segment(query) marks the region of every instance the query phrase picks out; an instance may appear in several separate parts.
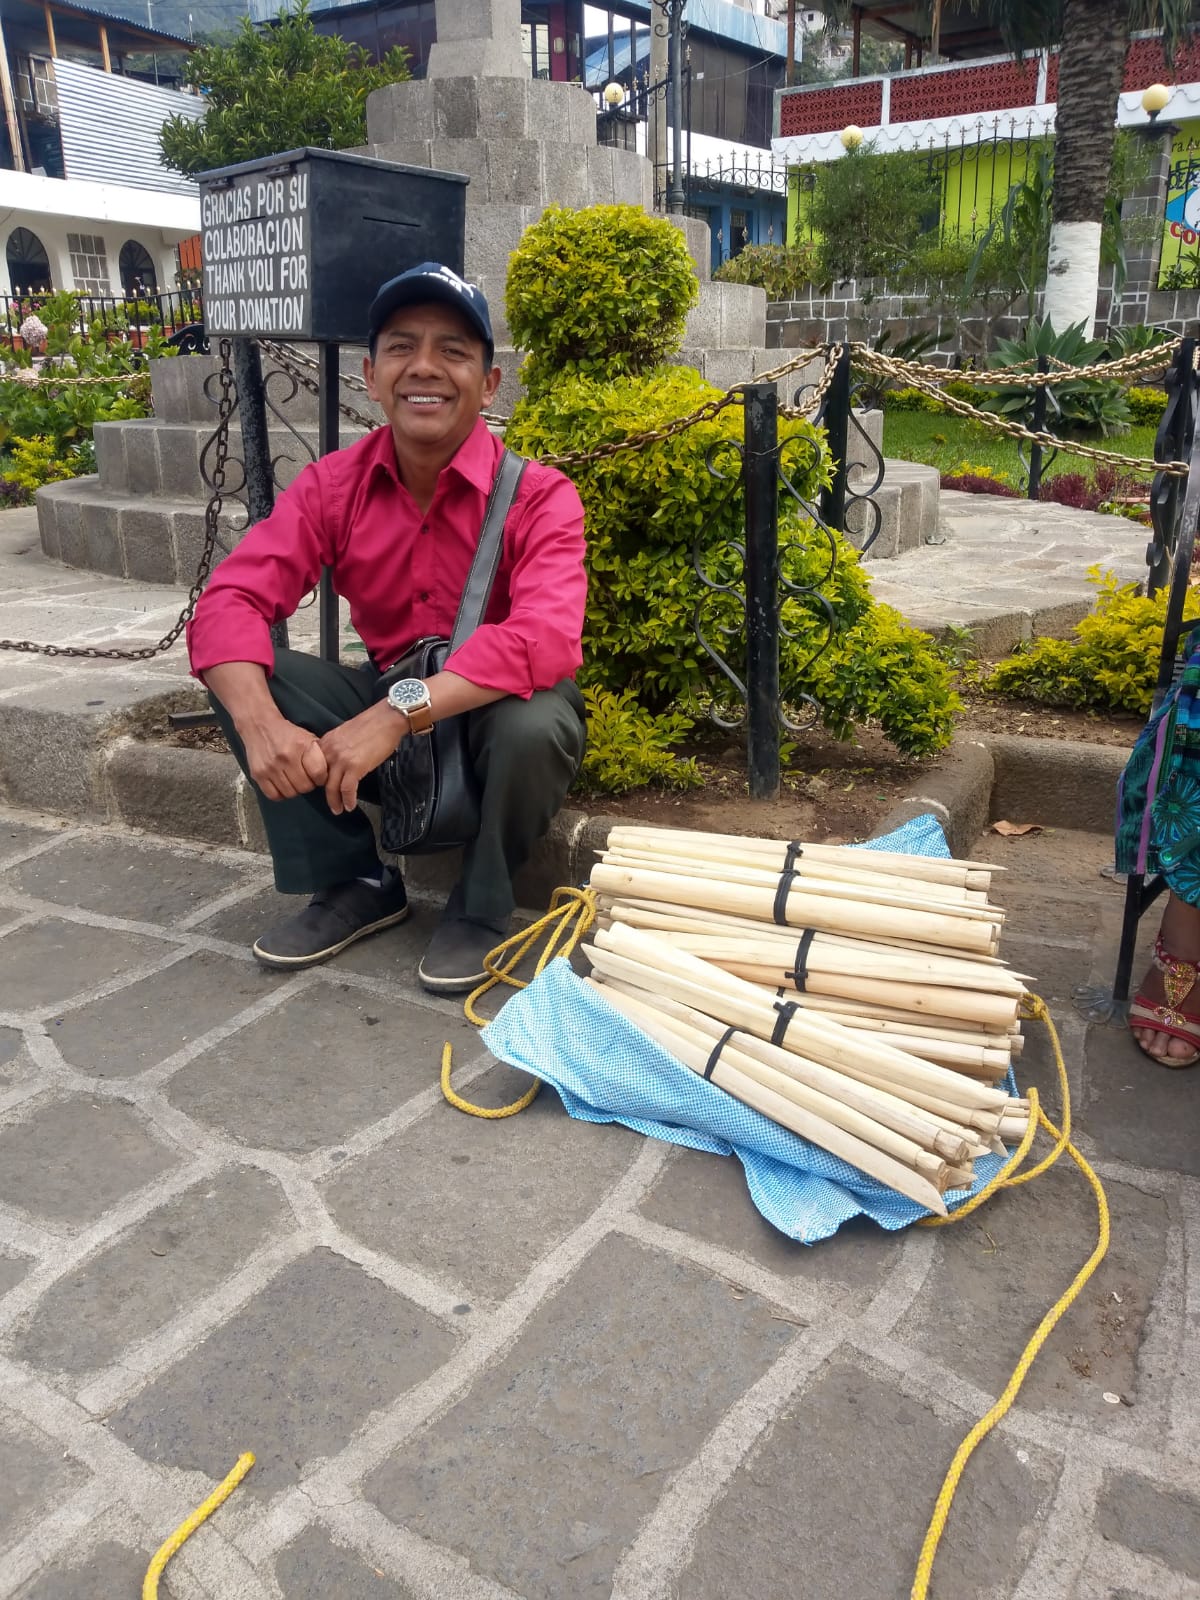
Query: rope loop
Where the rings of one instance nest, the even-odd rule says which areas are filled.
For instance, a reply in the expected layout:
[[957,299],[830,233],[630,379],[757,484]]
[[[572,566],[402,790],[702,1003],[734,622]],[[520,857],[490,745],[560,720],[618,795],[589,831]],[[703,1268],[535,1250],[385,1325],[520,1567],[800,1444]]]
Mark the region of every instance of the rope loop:
[[[489,1020],[478,1013],[475,1004],[485,993],[501,985],[523,990],[528,982],[514,976],[515,970],[543,936],[547,940],[534,969],[537,977],[555,957],[569,957],[596,920],[596,894],[591,889],[562,886],[554,891],[549,910],[526,929],[511,936],[488,953],[483,964],[488,978],[468,995],[464,1003],[464,1015],[475,1026],[482,1029]],[[443,1048],[440,1077],[441,1092],[449,1104],[465,1114],[493,1121],[522,1112],[536,1098],[542,1082],[535,1078],[530,1089],[511,1105],[495,1108],[478,1106],[458,1095],[451,1084],[452,1046],[447,1040]]]
[[[1045,1002],[1037,995],[1027,995],[1022,1006],[1024,1016],[1041,1021],[1049,1033],[1059,1082],[1062,1107],[1062,1129],[1057,1128],[1042,1110],[1036,1088],[1029,1088],[1030,1120],[1020,1145],[995,1178],[968,1202],[945,1217],[922,1218],[921,1226],[940,1226],[958,1222],[1000,1189],[1013,1187],[1031,1180],[1054,1164],[1065,1150],[1090,1185],[1097,1207],[1097,1241],[1093,1251],[1065,1291],[1043,1317],[1025,1347],[1002,1393],[987,1413],[977,1421],[958,1447],[943,1481],[922,1546],[909,1600],[927,1600],[933,1565],[958,1485],[973,1450],[1010,1410],[1033,1363],[1053,1331],[1093,1275],[1106,1254],[1110,1239],[1110,1214],[1104,1187],[1093,1168],[1070,1140],[1071,1115],[1069,1085],[1060,1042]],[[1039,1126],[1055,1141],[1050,1154],[1028,1170],[1020,1170]]]

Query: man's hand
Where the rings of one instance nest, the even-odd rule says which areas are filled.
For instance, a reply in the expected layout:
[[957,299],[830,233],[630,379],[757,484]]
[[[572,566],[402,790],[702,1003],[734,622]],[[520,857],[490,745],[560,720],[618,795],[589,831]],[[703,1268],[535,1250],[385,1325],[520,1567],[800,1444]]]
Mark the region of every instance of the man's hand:
[[282,800],[304,794],[325,783],[328,775],[327,763],[319,741],[313,733],[279,717],[273,721],[246,729],[242,734],[250,776],[269,800]]
[[382,700],[324,735],[320,741],[320,751],[328,769],[324,781],[328,806],[335,815],[356,809],[359,782],[394,752],[407,730],[407,719]]

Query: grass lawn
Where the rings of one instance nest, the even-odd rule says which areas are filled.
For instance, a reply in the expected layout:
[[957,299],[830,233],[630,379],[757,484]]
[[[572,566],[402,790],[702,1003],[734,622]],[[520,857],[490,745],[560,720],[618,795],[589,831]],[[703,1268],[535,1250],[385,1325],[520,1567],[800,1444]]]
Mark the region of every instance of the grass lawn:
[[[882,448],[886,457],[932,465],[945,474],[959,472],[985,466],[998,473],[1019,492],[1023,486],[1025,473],[1017,456],[1017,441],[971,419],[918,412],[889,412],[885,410]],[[1136,425],[1127,433],[1093,441],[1098,447],[1131,457],[1151,459],[1156,428]],[[1050,478],[1064,472],[1081,472],[1092,478],[1097,464],[1088,458],[1061,451],[1044,474]]]

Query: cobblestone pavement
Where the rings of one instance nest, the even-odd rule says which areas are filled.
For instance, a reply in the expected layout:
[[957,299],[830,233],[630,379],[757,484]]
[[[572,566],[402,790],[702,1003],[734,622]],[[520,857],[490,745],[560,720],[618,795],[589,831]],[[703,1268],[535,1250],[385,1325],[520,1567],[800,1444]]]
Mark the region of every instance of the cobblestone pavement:
[[[527,1080],[488,1059],[454,1003],[421,996],[410,979],[430,909],[324,970],[288,977],[257,970],[246,949],[272,901],[260,857],[0,813],[0,1596],[34,1600],[117,1600],[138,1595],[149,1554],[247,1448],[259,1457],[247,1482],[169,1566],[162,1595],[340,1600],[546,1600],[581,1596],[873,1600],[905,1596],[938,1483],[957,1442],[1002,1385],[1029,1331],[1090,1251],[1096,1223],[1087,1186],[1066,1164],[956,1228],[889,1235],[864,1224],[810,1250],[775,1235],[752,1210],[735,1164],[568,1120],[549,1090],[523,1115],[495,1125],[464,1118],[440,1102],[435,1073],[442,1039],[456,1043],[459,1085],[499,1103]],[[981,846],[1009,865],[1010,959],[1031,973],[1061,1022],[1085,1149],[1098,1163],[1113,1209],[1113,1250],[1034,1368],[1017,1407],[967,1469],[934,1576],[939,1600],[1200,1597],[1200,1469],[1195,1391],[1200,1151],[1195,1077],[1143,1067],[1119,1031],[1084,1028],[1066,999],[1076,981],[1110,970],[1120,892],[1099,877],[1105,841],[1061,832]],[[1048,1051],[1036,1036],[1025,1054],[1025,1079],[1049,1086]]]

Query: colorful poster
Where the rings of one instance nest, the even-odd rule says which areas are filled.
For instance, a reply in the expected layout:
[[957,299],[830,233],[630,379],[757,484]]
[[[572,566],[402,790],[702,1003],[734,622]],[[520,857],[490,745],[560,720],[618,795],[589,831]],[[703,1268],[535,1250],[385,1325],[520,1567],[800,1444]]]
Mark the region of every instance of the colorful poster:
[[1173,138],[1170,157],[1164,231],[1158,281],[1159,288],[1200,288],[1200,121],[1183,123]]

